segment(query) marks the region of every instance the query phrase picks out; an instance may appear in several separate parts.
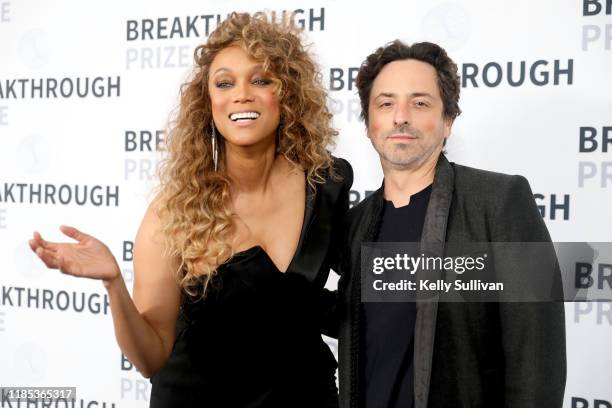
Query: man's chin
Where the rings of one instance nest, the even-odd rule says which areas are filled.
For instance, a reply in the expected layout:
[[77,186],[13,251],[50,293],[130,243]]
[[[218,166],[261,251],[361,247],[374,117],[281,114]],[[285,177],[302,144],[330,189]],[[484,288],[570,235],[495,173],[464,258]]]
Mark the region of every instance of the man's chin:
[[417,157],[412,156],[408,157],[404,155],[401,156],[393,155],[383,157],[383,160],[393,167],[400,168],[410,168],[418,165],[419,161]]
[[396,144],[393,149],[390,149],[390,151],[385,152],[385,159],[391,163],[398,164],[409,164],[419,162],[422,156],[422,153],[416,151],[415,146],[406,144]]

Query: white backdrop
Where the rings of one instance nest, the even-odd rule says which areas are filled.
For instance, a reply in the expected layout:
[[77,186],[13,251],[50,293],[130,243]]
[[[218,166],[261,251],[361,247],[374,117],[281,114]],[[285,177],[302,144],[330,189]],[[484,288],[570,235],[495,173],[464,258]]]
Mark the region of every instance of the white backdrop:
[[[409,42],[429,40],[440,43],[458,64],[464,81],[460,103],[463,113],[456,121],[447,149],[451,160],[481,168],[527,176],[554,241],[612,241],[612,119],[610,115],[612,104],[612,4],[604,0],[418,1],[359,3],[342,0],[314,1],[182,1],[83,2],[75,0],[0,0],[0,253],[2,268],[0,275],[0,386],[75,386],[83,406],[148,407],[150,384],[124,361],[115,341],[102,283],[77,279],[44,269],[26,245],[33,230],[39,230],[50,239],[60,239],[59,224],[74,225],[103,239],[117,256],[129,287],[132,279],[130,247],[149,199],[157,155],[154,144],[133,144],[130,140],[155,140],[177,102],[178,87],[189,74],[193,50],[229,11],[295,11],[322,69],[340,137],[334,153],[352,162],[356,176],[351,197],[355,203],[381,184],[380,166],[359,119],[359,100],[351,80],[364,57],[380,45],[397,38]],[[567,303],[568,380],[564,407],[612,407],[612,351],[612,308],[610,303]],[[153,25],[150,37],[141,28]]]

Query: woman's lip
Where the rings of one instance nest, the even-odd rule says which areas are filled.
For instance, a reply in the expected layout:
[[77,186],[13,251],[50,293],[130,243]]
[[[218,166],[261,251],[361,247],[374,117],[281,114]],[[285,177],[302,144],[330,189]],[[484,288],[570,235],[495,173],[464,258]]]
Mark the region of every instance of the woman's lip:
[[257,111],[253,110],[245,110],[243,111],[239,111],[233,112],[228,115],[228,118],[231,120],[232,115],[244,113],[255,113],[258,115],[257,117],[261,116],[261,113]]
[[249,119],[247,120],[241,120],[231,121],[235,126],[242,127],[248,126],[254,124],[254,122],[258,119]]

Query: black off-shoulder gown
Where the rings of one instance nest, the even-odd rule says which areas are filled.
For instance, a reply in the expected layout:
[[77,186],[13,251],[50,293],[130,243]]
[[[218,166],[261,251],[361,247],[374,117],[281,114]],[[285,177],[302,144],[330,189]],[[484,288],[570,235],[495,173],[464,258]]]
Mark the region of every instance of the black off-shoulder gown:
[[262,247],[256,246],[238,253],[228,262],[220,266],[205,298],[196,302],[185,298],[182,302],[178,320],[174,348],[166,365],[151,379],[152,387],[150,406],[154,408],[206,407],[338,407],[338,400],[335,379],[336,362],[331,351],[321,338],[321,329],[330,319],[336,295],[323,289],[331,264],[335,262],[342,218],[348,206],[348,195],[352,180],[352,170],[346,160],[334,159],[334,166],[341,180],[330,180],[308,189],[304,221],[297,250],[286,272],[280,272]]

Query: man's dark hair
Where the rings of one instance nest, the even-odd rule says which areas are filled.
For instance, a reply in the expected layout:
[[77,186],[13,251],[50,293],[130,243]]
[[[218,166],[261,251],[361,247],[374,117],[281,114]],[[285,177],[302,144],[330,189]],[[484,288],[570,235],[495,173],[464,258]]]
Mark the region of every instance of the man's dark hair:
[[418,60],[432,65],[436,70],[440,92],[444,107],[443,113],[445,118],[453,120],[461,113],[458,103],[459,99],[460,87],[459,77],[457,71],[457,66],[448,56],[444,49],[437,45],[429,42],[422,42],[409,45],[405,44],[398,39],[377,49],[373,54],[368,56],[361,66],[356,79],[356,84],[361,104],[361,116],[367,125],[369,120],[368,109],[370,96],[373,82],[385,65],[394,61],[410,59]]

